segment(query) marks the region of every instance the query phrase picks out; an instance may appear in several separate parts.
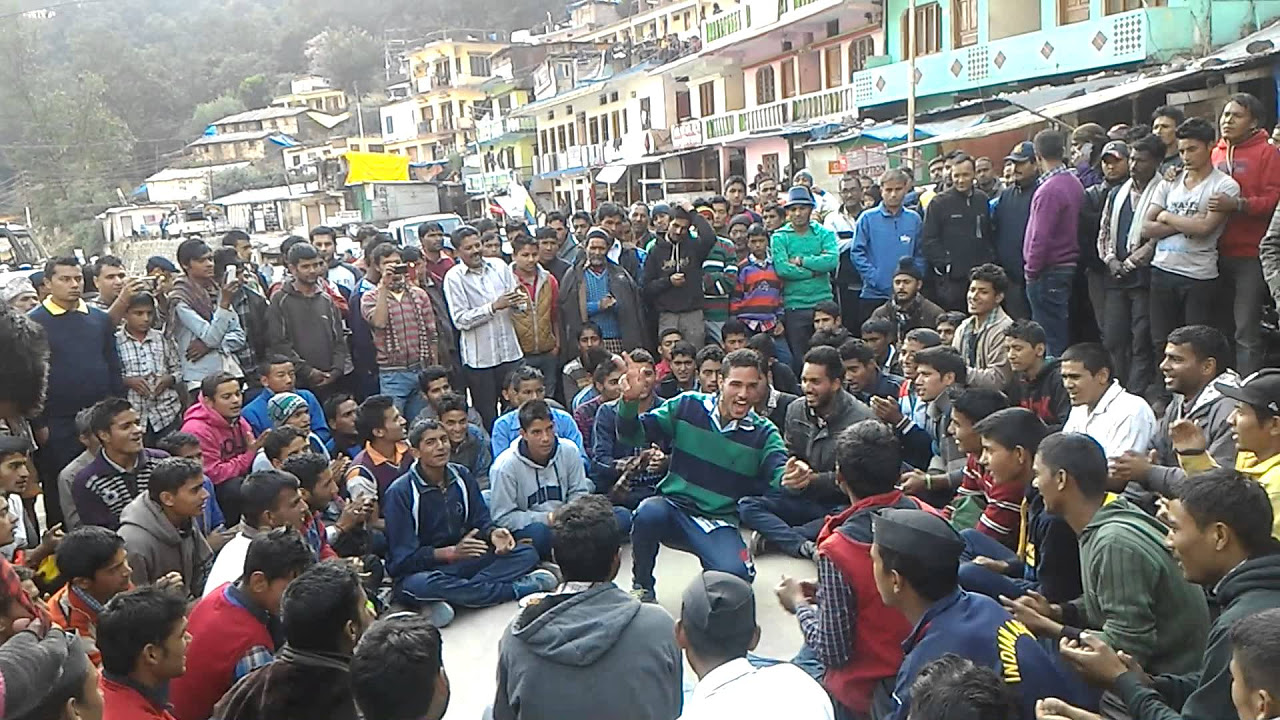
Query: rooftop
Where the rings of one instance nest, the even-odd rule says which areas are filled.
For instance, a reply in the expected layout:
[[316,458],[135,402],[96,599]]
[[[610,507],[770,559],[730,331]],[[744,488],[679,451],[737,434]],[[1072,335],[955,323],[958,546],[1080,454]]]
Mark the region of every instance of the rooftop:
[[283,185],[242,191],[213,199],[213,203],[226,206],[233,205],[263,203],[304,197],[315,191],[316,187],[315,183],[299,184]]
[[211,124],[215,125],[234,124],[248,122],[255,122],[295,116],[308,111],[308,107],[267,107],[234,114],[220,119]]

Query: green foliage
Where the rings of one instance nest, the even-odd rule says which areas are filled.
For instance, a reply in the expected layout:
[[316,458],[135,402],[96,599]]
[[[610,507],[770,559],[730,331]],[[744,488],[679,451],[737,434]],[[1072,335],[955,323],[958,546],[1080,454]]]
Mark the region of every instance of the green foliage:
[[223,95],[214,99],[196,106],[191,118],[186,127],[186,135],[193,139],[203,134],[207,126],[220,119],[246,110],[248,106],[239,98],[231,95]]
[[366,31],[358,28],[328,29],[309,41],[306,53],[310,63],[310,71],[316,75],[329,78],[333,87],[353,93],[373,87],[384,65],[384,47]]
[[273,90],[273,83],[264,75],[260,73],[247,77],[241,81],[237,91],[237,97],[246,108],[259,108],[269,105],[274,95]]
[[233,168],[215,173],[211,179],[213,197],[217,198],[245,190],[265,188],[283,184],[284,180],[280,174],[271,172],[251,165],[243,168]]

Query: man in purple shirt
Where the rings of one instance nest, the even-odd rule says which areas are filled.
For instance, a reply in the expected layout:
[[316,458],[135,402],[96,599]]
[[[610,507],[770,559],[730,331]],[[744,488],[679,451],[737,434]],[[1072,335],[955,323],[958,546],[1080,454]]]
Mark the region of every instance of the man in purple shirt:
[[1060,355],[1068,345],[1068,312],[1079,249],[1077,234],[1079,217],[1084,201],[1083,185],[1065,165],[1066,137],[1058,131],[1047,129],[1037,133],[1033,141],[1041,176],[1031,203],[1029,220],[1026,228],[1023,248],[1027,294],[1033,319],[1044,328],[1047,338],[1047,351],[1050,356]]

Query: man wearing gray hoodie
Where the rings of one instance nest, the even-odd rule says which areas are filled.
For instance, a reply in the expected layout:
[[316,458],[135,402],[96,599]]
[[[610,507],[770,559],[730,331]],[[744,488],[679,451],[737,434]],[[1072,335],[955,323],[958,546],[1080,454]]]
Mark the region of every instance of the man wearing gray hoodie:
[[199,461],[183,458],[166,458],[155,462],[146,493],[138,496],[122,511],[119,535],[124,539],[133,583],[137,586],[154,583],[174,573],[179,574],[187,597],[199,599],[213,563],[213,551],[194,521],[202,516],[209,494],[204,485],[204,473]]
[[595,720],[674,720],[682,710],[682,661],[671,616],[658,605],[644,604],[612,582],[619,570],[621,537],[610,501],[594,494],[573,501],[555,511],[552,536],[555,556],[566,582],[549,595],[525,608],[506,629],[499,645],[498,684],[493,710],[493,720],[552,720],[589,717]]
[[[524,404],[518,412],[521,439],[499,454],[490,468],[491,512],[496,525],[507,528],[518,541],[529,540],[536,547],[543,561],[551,561],[552,539],[551,526],[556,512],[567,503],[595,491],[594,483],[587,478],[578,448],[572,441],[557,437],[550,406],[545,400],[532,400]],[[630,532],[630,510],[619,508],[618,521],[624,534]]]

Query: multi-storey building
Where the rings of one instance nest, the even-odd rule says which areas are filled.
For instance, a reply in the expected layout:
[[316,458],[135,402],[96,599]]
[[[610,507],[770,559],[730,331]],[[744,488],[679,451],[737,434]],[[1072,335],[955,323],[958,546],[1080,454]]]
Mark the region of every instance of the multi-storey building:
[[486,104],[488,97],[482,86],[494,77],[491,56],[508,45],[506,35],[495,31],[447,30],[433,33],[416,49],[404,54],[403,59],[407,71],[408,97],[380,108],[381,132],[386,153],[406,155],[415,163],[445,162],[453,154],[466,155],[468,143],[475,140],[475,104]]
[[274,107],[301,107],[333,114],[337,114],[347,109],[348,103],[346,93],[339,89],[331,88],[329,79],[315,76],[306,76],[292,80],[289,93],[274,98],[270,104]]

